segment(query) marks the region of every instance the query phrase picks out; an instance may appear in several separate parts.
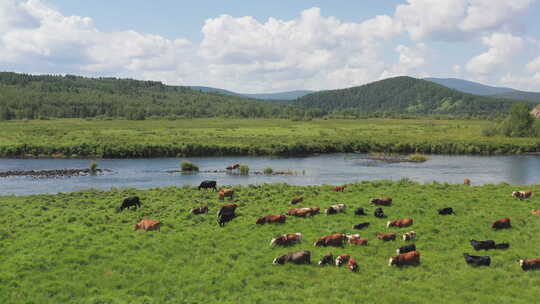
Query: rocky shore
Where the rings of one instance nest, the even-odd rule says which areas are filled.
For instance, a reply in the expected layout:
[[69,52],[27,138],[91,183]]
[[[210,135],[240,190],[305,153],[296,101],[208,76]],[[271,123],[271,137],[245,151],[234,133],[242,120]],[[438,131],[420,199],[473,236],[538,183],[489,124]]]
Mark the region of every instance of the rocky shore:
[[82,176],[97,175],[101,175],[105,172],[113,172],[109,169],[95,169],[93,173],[88,167],[84,169],[65,169],[43,170],[18,170],[6,171],[0,172],[0,178],[4,177],[29,176],[37,178],[54,178],[61,177]]

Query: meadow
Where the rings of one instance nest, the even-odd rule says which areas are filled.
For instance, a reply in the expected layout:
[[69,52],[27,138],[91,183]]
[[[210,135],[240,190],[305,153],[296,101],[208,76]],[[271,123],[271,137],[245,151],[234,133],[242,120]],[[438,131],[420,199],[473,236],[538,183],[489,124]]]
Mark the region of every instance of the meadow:
[[[434,183],[422,184],[402,180],[395,182],[387,181],[361,182],[348,185],[344,193],[331,192],[332,186],[292,186],[285,184],[269,184],[235,187],[238,217],[222,228],[218,227],[215,214],[222,203],[215,192],[188,187],[173,187],[144,190],[129,189],[93,190],[48,195],[0,197],[0,303],[390,303],[537,303],[540,271],[523,272],[515,260],[540,256],[538,237],[540,218],[531,215],[531,209],[540,207],[540,199],[536,197],[522,201],[511,198],[511,191],[525,187],[502,184],[477,187]],[[323,214],[308,218],[288,218],[285,224],[255,225],[256,218],[263,215],[283,213],[291,207],[289,200],[295,196],[303,196],[306,200],[298,205],[327,207],[335,203],[345,203],[348,207],[347,213],[328,216]],[[411,230],[417,231],[416,245],[422,256],[420,266],[399,268],[387,266],[388,259],[404,241],[384,242],[375,239],[375,233],[391,231],[402,233]],[[317,248],[312,243],[319,236],[338,232],[359,234],[370,239],[368,247],[347,245],[343,248]],[[336,266],[320,267],[315,263],[327,252],[336,254],[349,253],[357,259],[360,268],[357,274]],[[279,255],[299,250],[311,250],[312,265],[272,265],[272,260]],[[304,242],[289,248],[271,248],[268,243],[277,234],[303,232]],[[510,242],[510,249],[475,252],[469,244],[470,239]],[[372,215],[374,207],[369,204],[370,198],[388,196],[395,198],[393,206],[384,208],[389,219],[377,219]],[[464,252],[492,257],[492,267],[474,268],[466,265],[462,256]],[[132,231],[133,225],[144,217],[163,221],[161,232]],[[116,209],[124,197],[138,195],[144,205],[139,209],[117,213]],[[386,228],[386,220],[412,216],[415,224],[407,229]],[[507,216],[512,219],[513,229],[492,231],[491,221]],[[189,209],[208,204],[211,213],[203,215],[189,215]],[[452,206],[457,215],[438,216],[437,208]],[[357,231],[351,225],[365,221],[372,223],[367,229]],[[355,216],[353,210],[358,207],[366,208],[369,216]],[[538,193],[540,185],[526,187]]]
[[320,153],[347,152],[371,152],[457,154],[517,154],[529,152],[540,152],[540,138],[511,138],[499,136],[484,137],[483,130],[494,128],[495,122],[480,120],[437,120],[359,119],[355,120],[321,119],[306,121],[296,121],[280,119],[214,119],[158,120],[135,121],[121,120],[93,120],[71,119],[8,121],[0,122],[0,157],[87,157],[120,158],[236,155],[281,155],[285,156]]

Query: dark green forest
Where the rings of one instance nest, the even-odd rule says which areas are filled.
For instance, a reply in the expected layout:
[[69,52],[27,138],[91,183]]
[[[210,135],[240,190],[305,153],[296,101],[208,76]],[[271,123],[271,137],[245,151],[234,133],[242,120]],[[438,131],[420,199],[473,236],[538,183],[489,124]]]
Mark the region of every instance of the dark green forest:
[[408,77],[399,77],[376,82],[358,87],[313,93],[288,103],[271,103],[253,99],[212,92],[204,92],[181,86],[169,86],[157,81],[143,81],[128,79],[106,78],[88,78],[79,76],[33,75],[5,72],[0,72],[0,120],[64,118],[116,118],[133,120],[158,119],[205,118],[209,117],[236,118],[281,118],[304,119],[323,117],[344,117],[348,118],[377,117],[410,118],[428,115],[448,118],[457,117],[462,118],[500,116],[507,113],[511,104],[516,101],[498,99],[462,93],[431,82]]

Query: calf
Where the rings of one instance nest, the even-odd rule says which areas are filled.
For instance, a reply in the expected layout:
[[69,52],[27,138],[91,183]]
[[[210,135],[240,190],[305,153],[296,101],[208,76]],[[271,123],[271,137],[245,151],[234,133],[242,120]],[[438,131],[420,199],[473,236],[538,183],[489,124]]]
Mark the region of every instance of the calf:
[[396,227],[400,228],[407,227],[411,226],[413,223],[413,219],[411,218],[402,218],[404,219],[399,219],[392,221],[388,221],[387,223],[387,227]]
[[347,237],[350,244],[358,245],[362,245],[367,246],[368,244],[368,239],[366,238],[361,238],[359,234],[356,234],[352,235],[348,235]]
[[217,191],[216,185],[217,185],[216,181],[215,181],[206,180],[201,182],[198,188],[198,190],[205,189],[214,189],[214,191]]
[[510,218],[502,218],[492,223],[492,228],[495,229],[506,229],[511,228]]
[[122,211],[127,208],[128,209],[133,206],[136,208],[137,208],[141,207],[141,203],[139,197],[137,196],[132,196],[134,197],[129,197],[123,200],[123,201],[120,207],[119,206],[119,211]]
[[267,224],[274,223],[285,223],[286,219],[286,216],[284,215],[269,215],[267,216],[262,217],[258,219],[257,218],[256,224],[264,224],[269,223]]
[[202,206],[195,208],[190,211],[191,214],[195,214],[195,215],[208,213],[208,209],[209,210],[208,206]]
[[350,254],[341,254],[336,258],[335,263],[336,266],[340,266],[348,262],[351,257]]
[[291,204],[295,204],[299,203],[303,201],[303,197],[295,197],[291,200]]
[[526,199],[531,197],[533,193],[529,190],[523,190],[521,191],[514,191],[512,192],[512,196],[521,200]]
[[336,192],[343,192],[345,190],[346,186],[337,186],[331,191]]
[[221,189],[218,194],[219,195],[219,199],[223,200],[226,197],[228,197],[232,199],[234,195],[234,190],[232,189]]
[[346,208],[346,205],[342,204],[335,204],[337,205],[333,205],[326,209],[325,213],[328,215],[344,212]]
[[471,184],[471,180],[468,178],[464,178],[464,185],[466,185],[470,186]]
[[134,231],[141,229],[146,230],[144,231],[156,230],[160,231],[161,222],[156,220],[147,219],[143,219],[138,223],[134,225]]
[[338,246],[342,247],[344,245],[344,241],[348,238],[345,234],[337,233],[339,234],[335,234],[321,237],[316,240],[314,244],[316,246],[325,246],[323,247],[330,246]]
[[371,203],[375,205],[390,206],[391,206],[392,202],[392,198],[386,197],[382,197],[380,198],[376,198],[371,200]]
[[238,205],[236,204],[226,204],[221,207],[217,214],[219,226],[223,227],[226,223],[230,221],[236,217],[235,210],[236,209]]
[[448,215],[455,214],[453,210],[453,208],[449,207],[445,207],[447,208],[438,209],[438,214],[441,215]]
[[366,215],[365,211],[364,213],[364,208],[357,208],[354,213],[355,215],[362,216]]
[[270,243],[271,246],[290,246],[295,244],[301,242],[302,237],[302,233],[294,233],[292,234],[283,234],[277,237],[272,239]]
[[386,214],[385,216],[384,212],[382,208],[376,208],[374,212],[374,216],[378,218],[386,218]]
[[362,223],[358,223],[360,224],[353,225],[353,229],[362,229],[367,227],[371,224],[368,222],[364,222]]
[[467,253],[464,253],[463,255],[466,262],[468,264],[472,266],[490,266],[491,260],[489,256],[472,256]]
[[334,261],[332,253],[329,253],[324,256],[323,257],[318,263],[319,266],[323,266],[325,265],[332,264]]
[[396,233],[378,233],[377,236],[377,238],[383,241],[394,241],[396,238]]
[[277,265],[279,264],[281,265],[286,263],[289,262],[296,264],[311,264],[310,257],[312,252],[308,251],[296,251],[298,252],[289,253],[276,258],[273,260],[273,264]]
[[420,261],[420,252],[416,251],[412,251],[410,252],[404,253],[397,256],[391,257],[389,260],[389,266],[396,266],[401,267],[407,265],[419,265]]
[[396,250],[397,254],[402,254],[414,251],[416,251],[416,247],[415,244],[408,244],[410,245],[405,245],[400,247]]
[[523,259],[519,260],[519,263],[521,267],[524,271],[540,269],[540,260],[539,258],[535,258],[533,259]]
[[408,232],[404,234],[403,233],[402,239],[403,237],[403,241],[410,241],[415,239],[416,237],[416,233],[415,231],[412,231]]
[[349,260],[347,265],[349,269],[353,272],[357,272],[358,271],[358,267],[357,263],[355,259],[351,257]]

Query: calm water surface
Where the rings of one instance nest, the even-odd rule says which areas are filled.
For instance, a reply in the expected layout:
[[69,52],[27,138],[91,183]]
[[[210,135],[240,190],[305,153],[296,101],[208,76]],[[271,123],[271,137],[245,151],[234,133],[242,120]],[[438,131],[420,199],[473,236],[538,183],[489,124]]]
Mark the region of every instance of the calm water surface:
[[[0,178],[0,195],[14,194],[18,195],[63,192],[92,188],[107,190],[113,187],[124,187],[147,188],[167,186],[197,185],[204,179],[216,180],[219,185],[238,185],[283,182],[296,185],[312,185],[329,184],[336,185],[358,181],[387,179],[394,180],[405,178],[424,183],[433,181],[453,183],[462,183],[464,177],[470,178],[475,185],[505,182],[512,184],[540,184],[540,156],[458,156],[430,155],[430,160],[424,163],[388,163],[359,159],[359,154],[329,154],[316,156],[287,158],[253,157],[194,157],[188,159],[199,165],[200,170],[212,170],[223,169],[226,165],[237,162],[249,165],[251,171],[261,171],[268,166],[276,170],[295,170],[301,175],[285,176],[275,176],[260,175],[240,176],[221,173],[171,174],[164,171],[178,169],[181,159],[177,158],[147,159],[125,159],[97,160],[99,168],[108,168],[114,171],[101,176],[79,176],[59,178],[46,178],[18,177]],[[75,168],[87,168],[91,160],[83,159],[0,159],[0,171],[15,170],[33,170]]]

